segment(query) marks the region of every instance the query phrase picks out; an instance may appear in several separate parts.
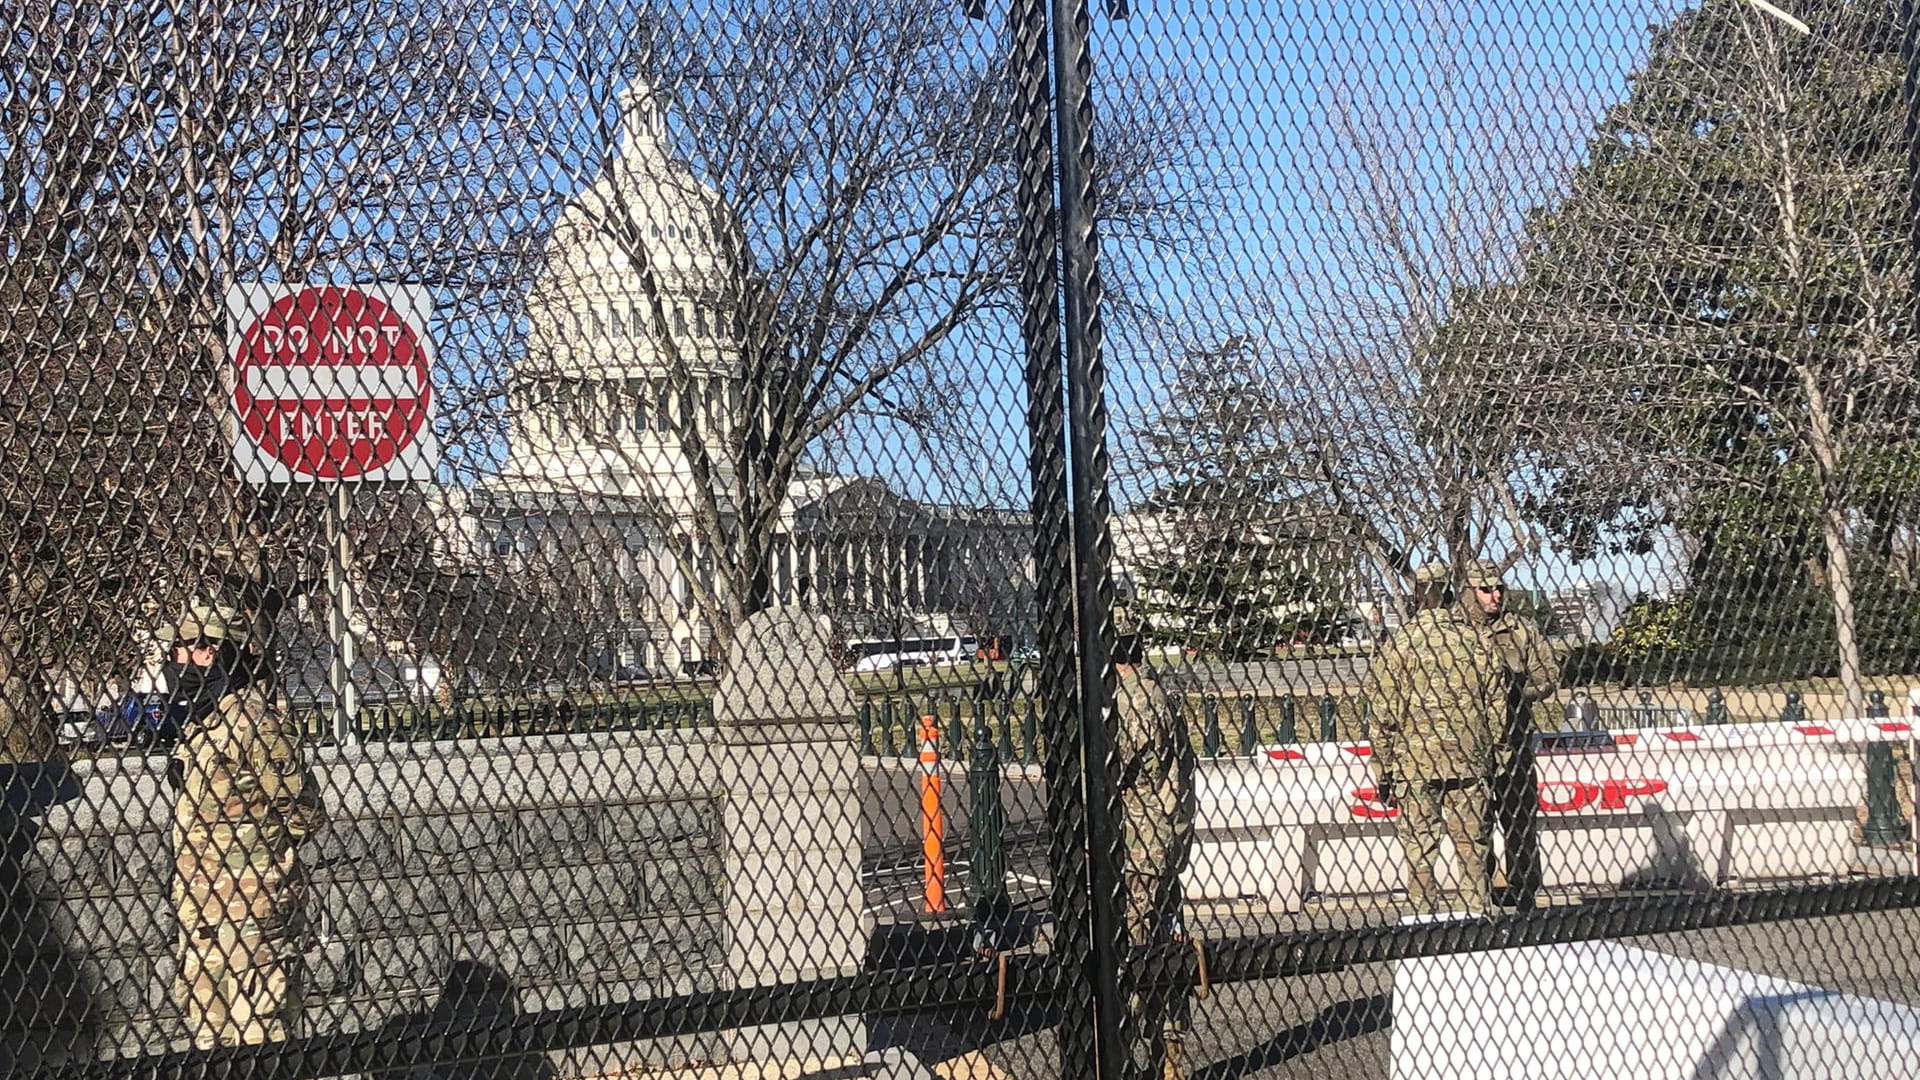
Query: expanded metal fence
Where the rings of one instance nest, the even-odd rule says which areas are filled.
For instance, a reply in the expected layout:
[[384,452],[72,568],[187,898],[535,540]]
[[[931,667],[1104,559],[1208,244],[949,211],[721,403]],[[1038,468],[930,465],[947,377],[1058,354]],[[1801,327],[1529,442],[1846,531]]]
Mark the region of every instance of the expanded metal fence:
[[186,0],[112,5],[16,0],[0,37],[0,889],[0,1073],[44,1077],[1616,1077],[1920,1075],[1913,745],[1920,698],[1920,7],[1884,0],[1218,6],[1066,0]]

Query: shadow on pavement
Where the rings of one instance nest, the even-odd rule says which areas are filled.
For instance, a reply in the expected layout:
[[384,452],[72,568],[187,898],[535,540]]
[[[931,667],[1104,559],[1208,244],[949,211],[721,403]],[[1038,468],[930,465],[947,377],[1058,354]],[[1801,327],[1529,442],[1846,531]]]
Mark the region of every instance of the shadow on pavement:
[[[415,1014],[397,1017],[381,1028],[380,1041],[404,1042],[411,1031],[443,1029],[450,1025],[469,1025],[479,1030],[510,1019],[521,1011],[517,985],[503,973],[486,964],[468,959],[453,962],[437,1003]],[[374,1073],[375,1080],[554,1080],[557,1074],[544,1053],[530,1047],[522,1051],[473,1059],[454,1057],[437,1060],[420,1060],[403,1067]]]
[[[73,867],[36,864],[35,848],[45,811],[80,794],[78,782],[64,763],[0,763],[0,1076],[93,1058],[99,1023],[97,999],[103,989],[84,973],[77,947],[57,926],[62,915],[70,923],[79,913],[59,910],[64,901],[46,894],[51,887],[44,879],[51,869],[74,873]],[[78,903],[111,904],[111,897]]]
[[1283,1031],[1268,1041],[1238,1056],[1209,1064],[1191,1071],[1191,1080],[1229,1080],[1254,1073],[1337,1042],[1386,1030],[1391,1025],[1391,993],[1383,993],[1369,997],[1340,1001],[1324,1009],[1310,1020]]
[[[898,1046],[929,1065],[1051,1028],[1059,1022],[1058,1011],[1052,1003],[1032,1000],[1013,1003],[1003,1019],[987,1018],[995,1002],[983,1001],[908,1014],[867,1017],[870,1050],[879,1051]],[[866,963],[868,969],[952,963],[975,955],[976,929],[970,922],[938,926],[884,925],[875,928]],[[1027,947],[1051,919],[1047,913],[1016,909],[993,923],[1004,949]]]

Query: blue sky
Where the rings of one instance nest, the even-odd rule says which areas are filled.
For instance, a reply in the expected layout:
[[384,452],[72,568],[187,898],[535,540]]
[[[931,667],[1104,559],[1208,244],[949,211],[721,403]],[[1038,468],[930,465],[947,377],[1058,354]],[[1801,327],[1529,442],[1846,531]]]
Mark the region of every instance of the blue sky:
[[[1207,258],[1169,267],[1158,288],[1173,310],[1197,306],[1259,312],[1260,334],[1293,348],[1348,321],[1354,296],[1390,297],[1392,289],[1368,278],[1369,255],[1351,203],[1356,173],[1374,166],[1386,170],[1379,185],[1402,199],[1402,212],[1433,246],[1429,256],[1444,265],[1455,259],[1440,236],[1451,215],[1470,217],[1468,246],[1504,249],[1523,210],[1554,199],[1599,115],[1627,94],[1629,74],[1644,61],[1649,26],[1672,17],[1675,3],[1556,3],[1551,0],[1499,0],[1465,5],[1389,3],[1177,3],[1142,3],[1127,23],[1102,25],[1102,55],[1109,63],[1183,79],[1199,91],[1219,125],[1219,166],[1232,176]],[[1650,589],[1673,583],[1669,552],[1645,559],[1603,559],[1581,566],[1550,553],[1517,571],[1525,582],[1564,586],[1580,576],[1620,579]],[[1147,415],[1165,381],[1154,370],[1165,353],[1148,348],[1116,352],[1116,414]]]
[[[1169,87],[1190,97],[1211,141],[1201,178],[1214,184],[1206,212],[1171,250],[1108,242],[1110,275],[1117,285],[1147,296],[1164,318],[1156,325],[1111,318],[1109,399],[1118,464],[1127,467],[1127,430],[1161,401],[1176,342],[1209,341],[1251,324],[1263,338],[1293,346],[1343,332],[1354,300],[1385,296],[1365,265],[1369,255],[1352,211],[1354,175],[1380,164],[1413,227],[1436,244],[1449,212],[1477,217],[1481,249],[1501,248],[1521,210],[1554,198],[1596,118],[1626,94],[1628,74],[1643,60],[1649,26],[1672,16],[1675,3],[1506,0],[1468,5],[1367,3],[1201,3],[1196,0],[1135,0],[1132,18],[1118,23],[1096,15],[1097,78]],[[967,329],[950,353],[982,376],[972,404],[981,445],[947,455],[902,443],[899,429],[853,421],[820,454],[836,470],[881,474],[918,495],[938,500],[1023,505],[1027,494],[1019,344],[1011,323],[989,319]],[[1583,573],[1650,581],[1660,567],[1644,563],[1573,567],[1562,562],[1538,570],[1556,582]],[[550,67],[524,74],[552,97],[567,97]],[[974,46],[989,50],[1000,29],[997,14],[975,30]],[[1123,481],[1115,489],[1124,504],[1136,491]]]
[[[1114,274],[1151,293],[1170,320],[1157,328],[1115,323],[1108,356],[1116,458],[1124,472],[1128,457],[1126,425],[1150,415],[1163,398],[1173,339],[1215,341],[1246,328],[1281,348],[1314,347],[1309,339],[1345,330],[1355,296],[1381,298],[1392,292],[1368,277],[1366,242],[1351,206],[1355,174],[1379,166],[1416,232],[1424,233],[1440,262],[1449,261],[1440,235],[1450,215],[1477,219],[1468,245],[1504,249],[1525,209],[1554,199],[1596,119],[1627,93],[1629,74],[1644,61],[1649,26],[1667,20],[1679,7],[1671,2],[1599,3],[1505,0],[1467,5],[1368,3],[1201,3],[1194,0],[1143,0],[1128,21],[1095,20],[1100,70],[1186,89],[1211,127],[1220,199],[1185,257],[1107,246]],[[1644,589],[1673,584],[1670,551],[1647,558],[1574,563],[1550,553],[1518,572],[1528,582],[1562,586],[1582,576],[1624,580]],[[1136,495],[1122,476],[1115,492],[1123,505]]]

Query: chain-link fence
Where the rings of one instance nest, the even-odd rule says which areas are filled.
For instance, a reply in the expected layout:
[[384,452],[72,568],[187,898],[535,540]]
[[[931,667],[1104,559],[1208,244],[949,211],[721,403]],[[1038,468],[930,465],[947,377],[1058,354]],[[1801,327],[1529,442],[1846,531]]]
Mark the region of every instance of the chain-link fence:
[[1040,0],[197,0],[109,5],[17,0],[1,40],[0,576],[0,1064],[9,1075],[538,1077],[1611,1077],[1920,1075],[1913,745],[1920,693],[1920,11],[1886,0],[1220,6]]

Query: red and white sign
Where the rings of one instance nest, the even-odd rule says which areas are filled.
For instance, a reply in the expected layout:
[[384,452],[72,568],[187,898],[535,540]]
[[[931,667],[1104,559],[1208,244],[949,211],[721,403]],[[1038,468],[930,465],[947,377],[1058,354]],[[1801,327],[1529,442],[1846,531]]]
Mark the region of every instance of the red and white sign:
[[[1591,808],[1603,811],[1618,811],[1630,808],[1630,800],[1649,798],[1667,792],[1669,784],[1665,779],[1639,777],[1619,779],[1605,779],[1594,782],[1579,780],[1552,780],[1536,784],[1539,811],[1549,814],[1563,814]],[[1352,802],[1348,810],[1354,818],[1366,820],[1398,818],[1399,808],[1383,803],[1376,786],[1359,786],[1351,789]]]
[[241,478],[257,484],[366,480],[433,480],[440,452],[433,430],[432,342],[426,327],[432,304],[426,289],[416,286],[297,286],[260,284],[236,286],[228,292],[235,464]]

